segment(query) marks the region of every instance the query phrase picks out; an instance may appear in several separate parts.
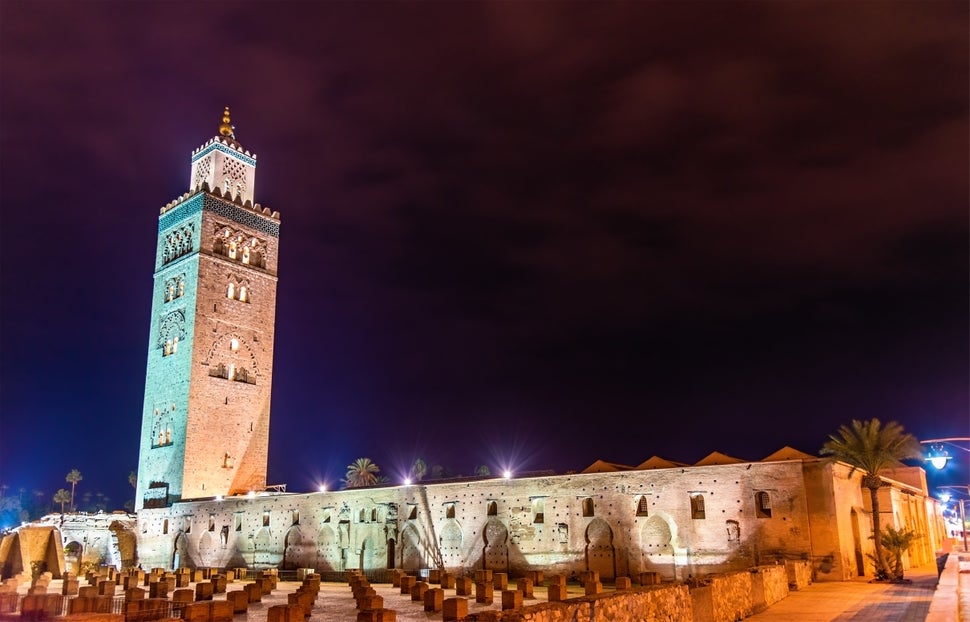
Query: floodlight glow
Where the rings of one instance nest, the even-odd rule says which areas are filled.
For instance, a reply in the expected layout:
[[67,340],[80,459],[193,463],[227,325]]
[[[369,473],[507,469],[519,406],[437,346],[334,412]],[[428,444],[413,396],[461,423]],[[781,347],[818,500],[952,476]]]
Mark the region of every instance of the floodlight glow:
[[403,483],[404,483],[405,486],[410,486],[411,484],[411,479],[409,478],[405,478]]
[[251,490],[247,495],[247,497],[251,499],[254,498],[255,498],[256,495],[255,491]]
[[327,489],[326,484],[320,484],[318,488],[318,491],[322,493],[327,491]]
[[512,475],[512,472],[509,470],[505,470],[503,473],[503,474],[504,479],[511,479]]
[[947,492],[943,492],[940,496],[941,501],[944,503],[948,503],[952,497],[951,493]]
[[216,495],[215,500],[217,501],[221,501],[223,500],[223,496],[221,495]]

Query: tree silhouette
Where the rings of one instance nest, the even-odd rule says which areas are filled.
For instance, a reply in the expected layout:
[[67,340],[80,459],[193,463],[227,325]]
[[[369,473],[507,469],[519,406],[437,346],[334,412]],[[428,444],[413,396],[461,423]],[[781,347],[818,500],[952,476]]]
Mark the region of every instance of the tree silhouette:
[[831,435],[821,450],[821,454],[846,463],[852,467],[850,475],[857,470],[863,471],[862,486],[870,491],[875,551],[876,577],[885,581],[891,577],[891,571],[883,551],[883,539],[879,521],[879,507],[878,490],[885,485],[879,472],[901,466],[904,459],[917,459],[922,457],[921,447],[916,438],[905,432],[900,424],[892,421],[883,426],[877,418],[865,421],[853,420],[849,426],[843,424],[836,434]]
[[428,470],[426,462],[422,458],[417,458],[414,462],[412,466],[411,472],[415,482],[421,481],[427,473]]
[[490,475],[490,468],[486,465],[483,464],[476,467],[475,472],[476,476],[482,477],[486,477]]
[[369,486],[379,483],[377,475],[380,471],[380,467],[372,462],[370,458],[363,457],[357,459],[347,467],[345,478],[341,480],[344,488],[353,488]]
[[53,497],[54,503],[59,503],[61,506],[61,513],[64,514],[64,504],[71,502],[71,493],[65,489],[62,488],[57,491]]
[[75,495],[76,484],[83,479],[81,472],[77,469],[73,469],[66,475],[66,481],[71,484],[71,508],[73,512],[75,509],[75,505],[74,501]]

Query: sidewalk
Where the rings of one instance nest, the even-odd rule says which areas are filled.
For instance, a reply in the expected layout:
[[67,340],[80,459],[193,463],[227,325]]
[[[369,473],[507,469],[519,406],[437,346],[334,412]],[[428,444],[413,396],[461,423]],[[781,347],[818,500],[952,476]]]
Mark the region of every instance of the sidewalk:
[[[842,582],[815,583],[802,590],[791,592],[789,596],[763,612],[745,619],[757,622],[925,622],[937,585],[937,570],[935,565],[907,570],[905,577],[912,582],[903,584],[871,583],[864,579]],[[957,613],[954,608],[950,621],[957,622]]]

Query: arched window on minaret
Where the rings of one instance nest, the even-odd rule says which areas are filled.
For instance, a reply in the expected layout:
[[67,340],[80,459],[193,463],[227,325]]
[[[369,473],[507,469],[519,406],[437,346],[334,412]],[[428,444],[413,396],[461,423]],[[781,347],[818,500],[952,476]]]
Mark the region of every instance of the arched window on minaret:
[[241,286],[239,292],[239,300],[243,302],[249,302],[248,297],[248,292],[246,286]]
[[243,249],[242,261],[245,265],[250,263],[250,250],[248,246]]
[[184,279],[180,278],[179,277],[178,284],[178,290],[177,297],[181,297],[184,296],[185,288],[185,283]]
[[230,380],[234,380],[236,374],[235,369],[236,369],[234,364],[230,363],[228,367],[228,371],[227,378]]
[[232,259],[236,259],[237,253],[237,244],[235,240],[231,240],[229,244],[229,252],[228,256]]
[[166,302],[169,302],[173,300],[174,294],[174,288],[171,282],[167,285],[166,292]]
[[171,353],[174,354],[177,352],[178,345],[179,341],[179,337],[175,336],[172,342],[172,348]]
[[231,282],[228,284],[227,293],[227,298],[232,299],[236,298],[235,297],[235,284]]

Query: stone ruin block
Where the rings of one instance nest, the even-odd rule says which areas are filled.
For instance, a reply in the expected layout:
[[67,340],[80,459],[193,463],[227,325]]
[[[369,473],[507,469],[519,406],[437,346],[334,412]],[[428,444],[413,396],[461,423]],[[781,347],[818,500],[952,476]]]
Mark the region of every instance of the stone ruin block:
[[232,622],[234,615],[234,608],[232,603],[226,600],[213,600],[208,603],[210,612],[209,622]]
[[433,584],[440,584],[441,580],[440,578],[442,571],[439,569],[430,569],[428,575],[428,583]]
[[523,592],[519,590],[502,590],[502,610],[512,610],[521,608],[523,601]]
[[124,595],[126,601],[133,601],[144,600],[147,595],[146,591],[142,588],[138,587],[132,587],[125,590]]
[[530,599],[535,597],[533,596],[534,585],[532,579],[528,578],[519,578],[516,583],[517,587],[516,586],[517,591],[522,592],[524,598]]
[[427,582],[418,582],[411,588],[411,600],[417,602],[423,602],[424,598],[424,594],[426,593],[430,586]]
[[67,596],[75,596],[79,594],[79,581],[76,579],[66,579],[62,581],[62,589],[61,594]]
[[508,589],[508,577],[507,573],[495,572],[493,575],[493,585],[494,589],[502,591]]
[[492,604],[494,599],[493,595],[494,593],[494,589],[492,581],[485,582],[479,582],[475,583],[475,597],[476,603],[487,604]]
[[561,585],[557,583],[553,583],[548,586],[547,594],[549,602],[561,602],[567,598],[567,591],[564,583]]
[[532,570],[527,573],[527,577],[531,579],[534,585],[542,585],[544,581],[544,572],[541,570]]
[[602,583],[599,581],[587,581],[585,585],[585,595],[590,596],[596,595],[602,593],[603,589]]
[[440,583],[442,588],[447,589],[455,589],[455,576],[450,573],[442,572],[440,578]]
[[196,583],[195,596],[195,601],[210,601],[213,599],[214,587],[212,583],[208,581],[204,581]]
[[486,569],[480,569],[475,571],[475,583],[485,582],[492,583],[493,581],[493,571]]
[[444,599],[442,607],[443,622],[455,622],[462,620],[468,616],[469,606],[468,599],[458,597]]
[[661,576],[659,572],[653,571],[646,571],[639,574],[640,585],[643,586],[653,585],[657,585],[661,583]]
[[[189,602],[183,607],[181,617],[187,622],[208,622],[210,613],[209,608],[209,604],[205,602]],[[176,590],[176,594],[182,590]]]
[[627,590],[631,589],[631,581],[629,577],[616,577],[615,582],[615,590]]
[[255,583],[248,583],[244,586],[244,590],[247,594],[249,603],[261,602],[262,593],[262,587],[254,582]]
[[235,590],[227,593],[227,601],[231,602],[233,607],[233,613],[246,613],[249,601],[249,596],[245,590]]
[[191,603],[195,601],[195,592],[190,588],[179,588],[174,591],[172,595],[172,601],[175,603]]
[[358,609],[363,611],[374,610],[379,610],[383,608],[384,604],[383,597],[374,592],[374,593],[363,596],[358,601]]
[[301,606],[295,605],[276,605],[270,607],[267,611],[267,622],[304,622],[304,612]]
[[456,596],[472,596],[472,580],[468,577],[457,577],[455,581]]
[[187,574],[191,577],[190,582],[198,583],[205,580],[204,573],[202,569],[196,569]]
[[391,575],[392,583],[392,587],[400,588],[400,583],[401,577],[405,575],[404,571],[400,570],[401,569],[397,569],[392,571]]
[[225,576],[220,574],[215,574],[217,575],[213,575],[210,581],[213,587],[213,593],[218,594],[225,593],[227,589],[227,580]]
[[417,578],[409,575],[405,575],[400,578],[400,593],[403,595],[410,595],[412,589],[417,582]]
[[85,585],[87,586],[80,586],[78,589],[78,597],[94,597],[98,595],[98,590],[97,586]]
[[440,588],[431,588],[426,591],[424,595],[424,611],[436,613],[441,612],[444,599],[444,589]]

